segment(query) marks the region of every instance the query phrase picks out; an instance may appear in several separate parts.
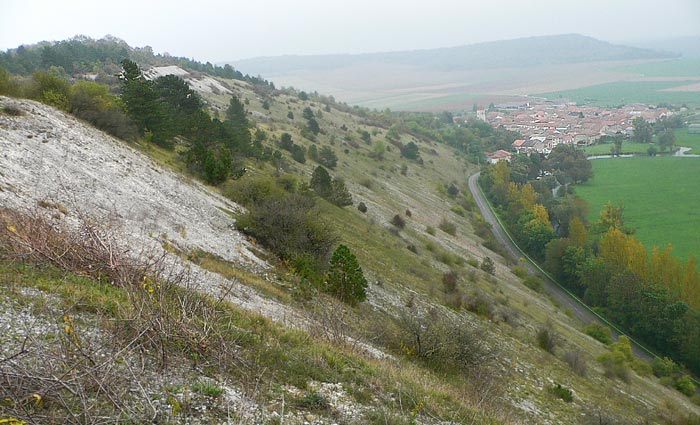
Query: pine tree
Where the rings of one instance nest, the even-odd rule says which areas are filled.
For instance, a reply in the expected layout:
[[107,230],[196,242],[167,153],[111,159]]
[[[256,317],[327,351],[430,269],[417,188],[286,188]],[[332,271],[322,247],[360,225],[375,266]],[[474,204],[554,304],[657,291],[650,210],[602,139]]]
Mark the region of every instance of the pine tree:
[[339,245],[333,254],[330,263],[325,290],[343,301],[351,305],[355,305],[365,300],[367,296],[366,291],[368,284],[361,268],[356,258],[345,245]]
[[327,171],[323,166],[317,166],[312,175],[310,183],[311,188],[320,196],[324,198],[329,197],[332,192],[332,181],[331,177]]

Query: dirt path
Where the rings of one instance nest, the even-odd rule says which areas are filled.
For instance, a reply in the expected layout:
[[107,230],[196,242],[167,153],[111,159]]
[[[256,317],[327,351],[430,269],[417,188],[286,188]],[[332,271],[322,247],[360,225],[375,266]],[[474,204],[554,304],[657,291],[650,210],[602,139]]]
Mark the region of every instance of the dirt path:
[[[585,323],[598,322],[606,325],[582,303],[564,290],[536,267],[531,263],[527,261],[519,263],[526,267],[531,274],[535,274],[542,278],[543,282],[543,287],[563,308],[567,308],[571,310],[576,318]],[[506,233],[488,204],[478,185],[478,180],[480,173],[475,173],[469,177],[468,184],[474,199],[478,206],[483,217],[491,226],[492,231],[497,240],[507,251],[512,257],[516,259],[524,257],[524,253],[517,247]],[[652,360],[652,355],[633,341],[633,351],[637,356],[646,360]],[[615,339],[620,335],[613,330],[612,332]]]

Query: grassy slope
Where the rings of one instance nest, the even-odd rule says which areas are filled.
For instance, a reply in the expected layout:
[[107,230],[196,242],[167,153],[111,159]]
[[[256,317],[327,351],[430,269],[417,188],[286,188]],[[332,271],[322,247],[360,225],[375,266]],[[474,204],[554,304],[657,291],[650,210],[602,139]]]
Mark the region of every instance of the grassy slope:
[[[475,169],[466,165],[447,147],[404,135],[403,142],[414,140],[419,144],[425,165],[402,160],[394,147],[382,162],[368,157],[373,147],[360,141],[358,130],[364,129],[374,133],[372,143],[385,140],[386,130],[365,125],[361,117],[334,109],[324,113],[319,122],[326,134],[318,136],[318,145],[332,145],[339,157],[338,167],[330,173],[344,178],[356,203],[363,200],[370,210],[364,216],[354,207],[339,209],[321,201],[319,207],[335,225],[342,239],[357,255],[371,283],[369,302],[349,313],[350,332],[382,347],[377,328],[391,329],[391,316],[420,305],[448,312],[444,305],[450,299],[441,288],[442,273],[453,268],[460,276],[458,288],[465,304],[481,300],[492,310],[490,314],[475,314],[458,307],[455,312],[484,332],[483,339],[498,350],[497,360],[500,407],[483,407],[476,383],[455,375],[443,376],[430,371],[400,352],[393,352],[399,362],[371,360],[343,347],[333,347],[303,332],[286,330],[268,322],[262,327],[257,316],[232,308],[236,316],[245,318],[239,324],[241,328],[262,334],[259,346],[254,346],[249,354],[261,362],[262,369],[248,371],[252,376],[261,371],[280,370],[267,382],[272,386],[284,383],[304,388],[307,377],[350,385],[360,384],[360,393],[409,394],[413,401],[420,400],[427,415],[449,418],[456,412],[470,416],[475,407],[477,422],[508,421],[533,423],[548,417],[561,424],[579,421],[582,413],[598,412],[609,413],[625,422],[658,419],[658,414],[674,409],[684,412],[695,411],[682,396],[650,379],[635,377],[629,385],[606,378],[594,359],[606,348],[579,331],[583,325],[572,319],[545,297],[523,286],[503,258],[481,246],[468,219],[454,213],[455,201],[448,198],[443,190],[445,183],[454,182],[467,192],[465,179]],[[261,113],[268,118],[256,118],[260,127],[277,137],[284,131],[290,132],[295,142],[309,146],[311,142],[302,138],[299,129],[303,108],[309,106],[315,111],[323,106],[313,102],[302,102],[283,95],[273,98],[271,110],[265,111],[259,98],[244,84],[230,82],[248,102],[247,109]],[[535,331],[550,322],[560,340],[554,356],[537,348],[534,341]],[[574,374],[562,359],[565,351],[580,349],[590,366],[586,378]],[[364,399],[374,407],[410,419],[411,408],[390,400],[380,402]],[[571,405],[552,397],[547,390],[555,381],[575,390],[575,400]],[[309,160],[301,166],[285,154],[289,162],[288,173],[307,181],[316,164]],[[486,256],[494,258],[497,263],[496,278],[490,277],[467,263]],[[437,227],[443,217],[455,223],[458,233],[452,237],[438,230],[431,236],[425,226]],[[388,222],[394,214],[404,214],[407,209],[411,211],[406,228],[395,234]],[[178,168],[174,154],[157,150],[146,150],[160,162]],[[276,171],[270,165],[250,163],[250,174],[273,175]],[[282,277],[286,280],[265,292],[271,294],[292,286],[295,280]],[[208,99],[214,107],[226,107],[228,97],[211,95]],[[347,362],[363,365],[359,374],[345,374]],[[274,406],[279,400],[267,393],[262,399]],[[275,298],[294,303],[288,292]],[[268,282],[246,282],[254,286],[275,285]],[[353,147],[345,139],[354,139],[360,147]],[[293,122],[286,117],[290,109],[296,118]],[[407,245],[415,245],[417,254],[407,250]],[[405,177],[400,171],[402,165],[409,167]],[[255,349],[265,354],[257,359]],[[31,275],[23,284],[32,285]],[[342,124],[350,129],[346,132],[340,130]]]
[[[452,268],[461,276],[459,288],[468,298],[482,294],[500,310],[517,317],[515,327],[496,316],[488,320],[496,323],[487,326],[489,339],[498,341],[502,353],[500,361],[510,370],[520,371],[509,375],[506,398],[517,404],[536,399],[535,418],[548,412],[566,423],[593,405],[628,418],[636,417],[645,410],[620,392],[621,385],[604,378],[593,359],[605,349],[579,331],[581,325],[551,304],[549,300],[522,286],[500,257],[481,246],[468,220],[452,212],[455,202],[449,199],[440,188],[452,180],[466,192],[465,178],[474,170],[455,157],[450,148],[403,135],[403,142],[418,141],[425,164],[421,166],[400,158],[396,149],[387,153],[384,162],[369,158],[371,147],[359,140],[357,130],[377,131],[371,142],[384,141],[385,130],[364,126],[361,118],[334,109],[331,113],[324,112],[319,122],[327,134],[318,136],[319,147],[335,139],[333,148],[339,156],[338,168],[330,173],[344,178],[356,203],[363,200],[370,209],[365,216],[352,207],[339,209],[322,202],[321,209],[335,222],[343,243],[347,243],[357,255],[371,282],[382,281],[382,286],[371,286],[370,302],[382,309],[402,307],[414,297],[427,302],[441,304],[446,298],[440,281],[443,272]],[[300,136],[297,127],[304,107],[309,106],[315,111],[323,105],[298,101],[281,96],[276,97],[268,114],[275,122],[259,121],[260,126],[277,135],[288,130],[296,143],[311,144]],[[562,341],[555,357],[532,346],[534,330],[548,322],[552,322]],[[634,378],[632,391],[652,406],[662,406],[671,394],[645,379]],[[581,349],[593,370],[586,379],[575,375],[559,358],[568,349]],[[580,400],[573,407],[551,399],[541,386],[548,381],[563,383],[573,388]],[[495,282],[453,256],[479,260],[488,255],[499,261]],[[438,230],[434,237],[425,231],[426,226],[436,227],[443,217],[457,224],[457,235],[452,237]],[[403,214],[407,208],[412,212],[406,228],[395,235],[387,223],[394,214]],[[316,165],[310,159],[303,165],[290,161],[292,173],[307,179]],[[255,96],[243,92],[243,96],[249,99],[248,109],[262,111]],[[354,148],[342,140],[348,136],[359,143],[359,148]],[[369,324],[357,317],[361,332]],[[293,123],[285,117],[289,109],[296,118]],[[403,164],[408,166],[407,176],[398,172]],[[405,248],[409,245],[417,246],[417,255]],[[382,320],[375,310],[370,320]],[[346,132],[338,130],[343,124],[350,129]],[[477,317],[471,317],[478,323],[488,323]]]
[[668,243],[673,243],[675,255],[686,257],[689,252],[700,257],[700,212],[696,209],[700,199],[700,194],[697,190],[697,182],[700,177],[700,161],[696,158],[650,157],[634,157],[636,158],[604,159],[592,161],[595,179],[576,188],[577,193],[590,203],[590,220],[595,221],[605,202],[624,203],[626,222],[637,230],[636,235],[650,250],[654,245],[662,246]]

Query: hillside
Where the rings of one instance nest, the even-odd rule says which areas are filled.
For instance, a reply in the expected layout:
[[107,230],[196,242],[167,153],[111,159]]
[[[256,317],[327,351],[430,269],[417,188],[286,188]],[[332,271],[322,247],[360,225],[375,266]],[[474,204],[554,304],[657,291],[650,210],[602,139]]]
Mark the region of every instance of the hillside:
[[447,110],[469,110],[474,103],[484,108],[491,102],[498,103],[513,100],[518,96],[582,87],[632,78],[635,74],[619,70],[620,65],[674,58],[674,54],[612,44],[580,35],[564,35],[535,37],[475,44],[466,46],[426,50],[349,55],[293,56],[259,58],[230,62],[238,69],[272,80],[279,86],[293,86],[304,90],[325,93],[355,104],[382,109],[434,111]]
[[674,57],[671,53],[647,49],[616,45],[577,34],[543,36],[481,43],[455,47],[411,51],[344,55],[290,56],[253,58],[230,63],[248,74],[272,77],[302,70],[328,70],[371,63],[378,63],[407,66],[444,71],[522,67],[589,62],[618,61],[648,59],[660,59]]
[[[59,414],[86,410],[130,421],[262,423],[679,423],[700,411],[690,400],[652,377],[630,371],[627,380],[610,377],[595,359],[610,349],[582,332],[584,325],[546,296],[508,259],[495,252],[467,189],[466,178],[478,170],[460,152],[396,121],[315,96],[304,98],[294,91],[265,91],[250,83],[171,67],[151,69],[150,74],[177,73],[202,96],[211,115],[223,115],[233,93],[240,98],[253,125],[265,132],[264,146],[279,150],[285,132],[308,153],[312,147],[332,149],[339,160],[328,172],[343,179],[352,196],[352,206],[340,208],[314,195],[314,217],[327,223],[356,256],[369,282],[367,300],[352,308],[309,286],[287,261],[282,261],[254,239],[237,231],[246,210],[231,199],[242,198],[246,188],[278,187],[301,191],[319,163],[310,158],[301,163],[284,150],[275,162],[242,157],[246,173],[215,188],[197,183],[181,158],[189,143],[179,138],[171,151],[142,139],[129,143],[113,138],[56,109],[31,101],[0,97],[0,258],[2,299],[0,317],[3,333],[0,374],[7,383],[1,395],[19,401],[0,405],[0,416],[21,416],[35,422],[61,422]],[[68,252],[108,254],[108,268],[85,254],[65,263],[61,247],[69,246]],[[306,108],[310,109],[321,130],[313,137],[307,130]],[[403,156],[400,147],[415,143],[421,161]],[[49,238],[36,238],[34,229],[51,229]],[[492,272],[483,264],[488,257],[496,262]],[[543,350],[539,335],[551,336]],[[361,201],[368,208],[364,214],[357,207]]]

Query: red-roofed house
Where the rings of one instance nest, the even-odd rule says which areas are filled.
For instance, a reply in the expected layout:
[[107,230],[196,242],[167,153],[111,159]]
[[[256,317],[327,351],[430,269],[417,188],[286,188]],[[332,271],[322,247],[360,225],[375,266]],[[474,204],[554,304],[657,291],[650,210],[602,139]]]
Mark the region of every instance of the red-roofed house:
[[489,162],[489,163],[494,164],[502,160],[504,160],[508,162],[510,162],[512,155],[510,152],[503,150],[499,150],[490,154],[487,154],[487,158]]

